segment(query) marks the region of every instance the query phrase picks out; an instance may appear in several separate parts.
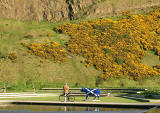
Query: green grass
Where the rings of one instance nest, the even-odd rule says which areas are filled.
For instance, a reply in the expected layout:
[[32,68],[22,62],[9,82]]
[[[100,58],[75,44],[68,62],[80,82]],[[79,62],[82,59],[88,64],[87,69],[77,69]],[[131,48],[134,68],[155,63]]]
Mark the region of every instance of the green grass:
[[[94,87],[95,85],[96,77],[102,72],[100,72],[96,70],[92,67],[86,68],[84,64],[80,63],[84,59],[78,56],[73,56],[72,58],[69,54],[68,57],[68,61],[62,64],[60,63],[55,63],[49,60],[32,55],[27,52],[27,48],[23,47],[21,44],[22,42],[33,43],[31,42],[39,43],[43,43],[47,40],[50,40],[55,41],[62,45],[65,45],[71,37],[64,35],[58,33],[53,30],[57,25],[60,25],[67,22],[67,20],[65,21],[60,22],[56,23],[46,22],[40,22],[40,23],[33,21],[21,21],[9,19],[4,19],[0,18],[0,33],[1,31],[0,40],[0,71],[3,67],[3,70],[8,70],[8,72],[3,72],[3,74],[10,76],[14,75],[17,80],[13,83],[15,84],[10,84],[7,86],[13,90],[17,90],[18,91],[24,89],[31,89],[32,87],[33,81],[36,86],[37,89],[43,87],[62,87],[65,82],[69,82],[67,83],[72,87],[80,87],[85,86],[90,87]],[[9,53],[13,51],[17,51],[17,62],[14,63],[9,60],[2,59]],[[38,75],[39,80],[33,79],[33,75]],[[40,67],[41,62],[39,61],[44,61],[43,65],[44,66]],[[53,36],[49,37],[48,36],[49,32],[53,34]],[[87,79],[88,79],[92,80],[89,84]],[[3,84],[0,83],[0,87],[3,87]],[[24,36],[29,36],[30,34],[30,37],[26,37]],[[8,66],[4,66],[7,63]]]
[[[100,97],[100,101],[93,101],[94,102],[103,102],[116,103],[138,103],[139,101],[129,99],[118,97]],[[76,97],[76,101],[84,102],[82,101],[86,98],[84,97]],[[94,97],[90,97],[90,100],[94,100],[93,99]],[[88,102],[90,102],[89,100]],[[92,101],[91,101],[91,102],[92,102]]]
[[0,41],[0,49],[1,47],[0,52],[3,53],[7,53],[7,52],[15,50],[15,48],[20,48],[20,42],[26,39],[23,37],[29,33],[31,34],[29,35],[34,35],[36,36],[39,31],[38,31],[33,34],[32,33],[32,32],[37,30],[38,29],[42,31],[43,29],[44,28],[48,30],[50,26],[48,25],[44,26],[40,24],[41,25],[37,25],[37,23],[29,23],[21,21],[19,21],[8,19],[0,19],[0,30],[1,34]]
[[160,64],[160,60],[158,56],[152,51],[148,51],[145,57],[143,58],[142,63],[146,65],[151,67],[156,65]]
[[127,78],[122,78],[116,79],[118,78],[112,78],[108,80],[104,81],[100,84],[99,83],[99,87],[104,88],[102,87],[107,88],[128,88],[143,89],[147,89],[152,91],[153,90],[160,90],[160,85],[159,87],[160,81],[160,77],[152,77],[152,78],[140,80],[139,81],[131,80]]
[[[101,102],[116,103],[141,103],[138,101],[129,99],[118,97],[100,97],[100,101],[84,101],[85,97],[76,97],[75,100],[75,102]],[[59,98],[56,96],[52,97],[30,97],[16,98],[1,98],[0,100],[23,100],[26,101],[24,100],[31,101],[59,101]],[[93,97],[90,97],[90,100],[93,100]]]
[[99,2],[105,2],[107,0],[102,0]]

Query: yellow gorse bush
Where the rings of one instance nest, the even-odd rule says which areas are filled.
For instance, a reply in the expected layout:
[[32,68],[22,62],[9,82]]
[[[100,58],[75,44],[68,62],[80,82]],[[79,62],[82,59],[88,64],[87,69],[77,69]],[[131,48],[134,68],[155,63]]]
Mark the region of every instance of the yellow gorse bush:
[[147,78],[160,75],[160,68],[155,68],[149,67],[141,63],[142,58],[146,55],[146,51],[150,50],[156,52],[160,57],[160,13],[158,9],[146,15],[139,14],[135,15],[129,14],[126,12],[123,14],[128,15],[127,18],[123,18],[117,21],[112,20],[104,18],[104,19],[95,20],[87,22],[83,22],[78,24],[72,24],[68,23],[64,25],[57,27],[57,31],[72,36],[68,44],[67,49],[72,53],[82,56],[86,58],[86,66],[95,66],[99,70],[104,70],[104,74],[101,76],[105,79],[108,79],[110,77],[126,77],[137,80],[140,79]]
[[32,43],[30,44],[26,43],[22,43],[23,45],[24,46],[28,48],[30,53],[47,59],[51,59],[55,61],[56,62],[64,62],[67,60],[66,56],[66,52],[61,45],[55,42],[50,42],[49,40],[45,43]]
[[8,53],[5,58],[8,59],[9,59],[13,62],[16,62],[18,57],[17,52],[15,51],[11,51],[13,52]]

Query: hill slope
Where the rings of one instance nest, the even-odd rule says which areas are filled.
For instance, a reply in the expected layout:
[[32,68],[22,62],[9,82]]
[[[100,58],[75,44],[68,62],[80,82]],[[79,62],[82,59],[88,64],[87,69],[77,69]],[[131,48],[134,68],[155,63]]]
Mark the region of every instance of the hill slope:
[[[53,60],[47,59],[42,58],[28,53],[28,49],[21,44],[24,43],[45,43],[49,40],[54,41],[62,45],[69,39],[69,37],[64,35],[58,34],[57,33],[53,31],[53,27],[58,25],[57,24],[51,23],[46,22],[38,23],[34,21],[29,21],[25,22],[21,21],[6,19],[0,19],[0,88],[4,87],[5,82],[6,86],[18,89],[30,88],[34,86],[35,84],[36,88],[43,87],[61,87],[66,82],[68,82],[71,87],[77,87],[85,85],[86,86],[95,86],[95,84],[97,77],[101,72],[98,71],[92,67],[88,68],[83,64],[80,62],[85,59],[84,58],[72,55],[68,55],[67,57],[67,61],[63,63],[55,63]],[[90,82],[87,82],[89,78]]]
[[139,14],[137,15],[133,15],[128,12],[124,12],[124,17],[118,21],[114,21],[109,19],[103,19],[95,20],[87,22],[83,22],[79,24],[71,24],[69,23],[62,26],[57,27],[57,31],[61,32],[65,34],[70,34],[71,38],[67,46],[68,51],[75,54],[85,57],[86,59],[87,66],[95,66],[99,70],[103,70],[104,74],[101,76],[105,79],[112,77],[127,77],[136,80],[147,78],[160,75],[160,65],[159,67],[160,62],[155,62],[158,63],[153,66],[155,67],[149,67],[143,64],[142,63],[142,58],[146,55],[147,51],[154,51],[156,55],[160,56],[160,13],[158,8],[154,12],[144,15]]
[[[149,78],[153,78],[154,83],[150,82],[157,86],[159,82],[160,69],[159,64],[160,49],[160,13],[158,8],[155,11],[148,14],[141,14],[133,15],[125,11],[119,20],[101,19],[89,21],[85,21],[77,24],[70,24],[74,22],[62,24],[64,23],[37,22],[35,21],[21,21],[6,19],[0,19],[0,87],[6,85],[9,87],[18,89],[30,88],[34,86],[38,87],[61,87],[67,81],[71,87],[80,87],[84,86],[93,87],[97,86],[103,82],[103,79],[107,80],[109,78],[118,78],[118,80],[108,81],[102,85],[103,87],[110,86],[114,86],[113,82],[117,82],[117,86],[127,84],[126,81],[121,80],[120,78],[128,78],[127,81],[133,85],[131,86],[138,86],[137,83],[145,86],[149,84],[148,82]],[[147,61],[148,57],[155,59],[154,64]],[[154,53],[154,58],[150,56],[150,51]],[[57,32],[52,30],[56,28]],[[141,81],[133,81],[132,79]],[[147,79],[147,82],[143,82]],[[157,80],[157,84],[154,82]]]

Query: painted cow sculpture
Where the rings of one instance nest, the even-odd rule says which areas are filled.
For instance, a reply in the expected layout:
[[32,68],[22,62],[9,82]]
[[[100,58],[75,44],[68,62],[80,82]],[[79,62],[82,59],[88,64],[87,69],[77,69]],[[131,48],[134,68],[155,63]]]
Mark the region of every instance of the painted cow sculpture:
[[96,98],[97,96],[99,101],[100,93],[100,89],[95,89],[87,88],[83,87],[81,90],[81,92],[85,92],[86,94],[86,100],[89,100],[89,96],[92,95],[94,95],[95,96],[93,100],[97,99]]

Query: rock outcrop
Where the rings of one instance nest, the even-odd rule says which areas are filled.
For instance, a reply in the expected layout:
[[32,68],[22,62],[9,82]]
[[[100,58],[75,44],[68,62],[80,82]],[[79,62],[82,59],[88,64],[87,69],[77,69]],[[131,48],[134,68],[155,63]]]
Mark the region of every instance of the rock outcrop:
[[3,18],[8,18],[24,20],[28,20],[45,21],[59,21],[65,19],[69,19],[71,20],[80,18],[84,16],[91,19],[94,18],[100,17],[104,17],[108,14],[113,13],[127,9],[130,9],[139,8],[143,6],[150,6],[153,4],[158,4],[160,3],[156,1],[158,0],[142,0],[141,5],[139,1],[139,0],[91,0],[0,0],[0,17]]
[[[24,20],[28,20],[45,21],[43,20],[50,21],[57,21],[68,18],[71,19],[78,18],[76,17],[79,11],[83,10],[87,7],[93,3],[93,1],[97,1],[95,0],[0,0],[0,8],[1,14],[0,12],[0,17],[7,18],[19,19]],[[80,17],[81,15],[79,14],[78,16]]]
[[41,21],[45,20],[50,21],[58,21],[65,18],[68,18],[68,6],[64,0],[0,0],[0,8],[1,14],[0,12],[0,17],[9,18],[19,19],[26,20],[32,20]]

